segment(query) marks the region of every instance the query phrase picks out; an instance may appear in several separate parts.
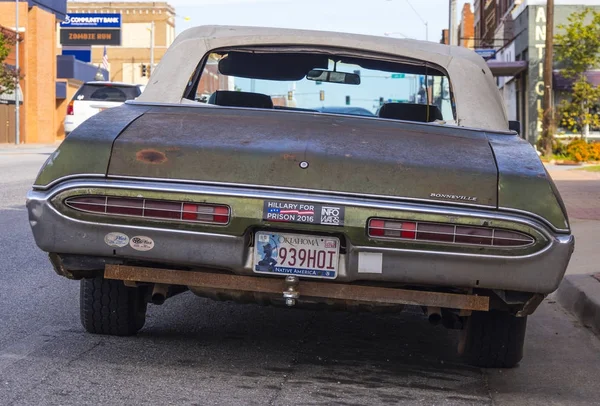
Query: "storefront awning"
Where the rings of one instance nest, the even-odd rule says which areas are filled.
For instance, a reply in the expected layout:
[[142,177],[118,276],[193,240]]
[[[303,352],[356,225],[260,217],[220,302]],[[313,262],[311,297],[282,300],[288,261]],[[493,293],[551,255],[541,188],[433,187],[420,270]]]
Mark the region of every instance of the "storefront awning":
[[[15,104],[16,99],[15,98],[15,92],[16,91],[12,90],[11,91],[7,91],[0,93],[0,101],[4,103],[13,104]],[[18,95],[20,104],[24,103],[23,102],[23,93],[20,86],[18,88]]]
[[511,62],[504,61],[488,60],[487,63],[492,73],[496,77],[512,77],[517,75],[527,69],[527,61],[509,61]]
[[[560,71],[554,69],[553,74],[553,88],[556,90],[570,90],[575,80],[574,78],[566,78],[560,74]],[[585,75],[588,82],[595,86],[600,86],[600,71],[586,71]]]

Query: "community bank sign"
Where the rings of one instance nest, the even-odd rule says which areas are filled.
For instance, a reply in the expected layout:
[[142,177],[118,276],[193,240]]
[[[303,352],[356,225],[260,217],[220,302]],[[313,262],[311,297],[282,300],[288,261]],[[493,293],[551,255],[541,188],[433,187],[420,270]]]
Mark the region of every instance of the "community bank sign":
[[67,14],[64,21],[60,23],[61,28],[121,28],[121,14],[104,14],[82,13],[78,13],[76,14]]

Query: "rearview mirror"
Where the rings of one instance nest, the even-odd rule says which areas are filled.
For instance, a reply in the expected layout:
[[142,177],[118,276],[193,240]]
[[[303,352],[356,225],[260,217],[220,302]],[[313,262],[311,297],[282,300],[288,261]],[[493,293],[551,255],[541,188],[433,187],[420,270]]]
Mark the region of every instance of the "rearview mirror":
[[361,83],[359,75],[354,73],[349,73],[332,71],[322,70],[310,70],[306,76],[306,79],[314,81],[336,83],[355,85],[359,85]]

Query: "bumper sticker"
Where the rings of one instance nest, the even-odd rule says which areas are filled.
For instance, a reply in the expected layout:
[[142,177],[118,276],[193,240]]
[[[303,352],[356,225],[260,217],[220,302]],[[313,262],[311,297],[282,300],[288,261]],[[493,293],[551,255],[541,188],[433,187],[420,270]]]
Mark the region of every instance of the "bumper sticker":
[[147,251],[151,250],[154,246],[154,242],[150,237],[144,236],[133,236],[130,241],[130,245],[134,250],[141,251]]
[[126,235],[122,233],[118,232],[113,232],[106,234],[104,238],[104,242],[109,246],[113,247],[117,247],[121,248],[127,246],[129,243],[129,237]]
[[302,223],[313,224],[339,226],[344,226],[345,207],[336,205],[326,205],[288,201],[278,201],[264,200],[263,216],[263,220],[274,222]]

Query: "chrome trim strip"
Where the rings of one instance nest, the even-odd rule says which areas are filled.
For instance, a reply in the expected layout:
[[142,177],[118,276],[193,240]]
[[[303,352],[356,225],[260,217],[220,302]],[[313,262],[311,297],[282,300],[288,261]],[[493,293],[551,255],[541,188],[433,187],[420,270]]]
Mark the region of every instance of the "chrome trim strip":
[[483,211],[473,208],[470,212],[463,208],[443,207],[404,202],[391,202],[379,199],[375,200],[355,198],[349,198],[319,194],[308,196],[302,194],[287,192],[277,192],[261,190],[244,190],[240,188],[230,188],[214,186],[206,186],[198,185],[194,188],[181,184],[173,184],[107,180],[100,181],[96,180],[80,181],[69,181],[57,186],[54,190],[48,192],[47,200],[49,200],[58,194],[70,189],[87,188],[108,188],[163,192],[211,195],[238,197],[246,197],[259,199],[292,200],[307,202],[318,202],[324,204],[329,204],[414,212],[430,214],[452,215],[465,217],[507,221],[522,224],[534,228],[550,240],[556,238],[544,225],[530,218],[488,211]]
[[[34,199],[44,201],[47,207],[64,219],[69,221],[73,221],[80,224],[91,225],[97,225],[117,227],[120,229],[126,229],[130,230],[137,229],[141,229],[160,232],[166,232],[164,231],[179,233],[189,235],[197,235],[199,234],[207,236],[212,236],[234,240],[244,238],[242,237],[225,234],[221,234],[206,232],[193,231],[177,228],[166,229],[157,227],[132,225],[121,224],[117,225],[107,223],[99,222],[87,221],[67,216],[55,208],[49,201],[53,195],[51,196],[47,196],[43,198],[36,198]],[[27,198],[30,199],[29,193]]]
[[563,244],[570,244],[574,238],[571,234],[570,236],[563,236],[569,238],[557,238],[541,250],[530,254],[518,256],[505,256],[489,254],[491,255],[453,252],[420,250],[416,249],[379,247],[359,246],[353,246],[354,251],[373,252],[398,252],[417,253],[439,255],[476,257],[479,258],[493,258],[507,260],[518,260],[535,257],[544,253],[553,247],[554,243]]
[[56,180],[45,186],[34,185],[33,188],[37,190],[46,190],[61,182],[70,180],[76,178],[80,178],[84,179],[90,176],[105,178],[109,180],[113,179],[120,180],[143,181],[166,183],[187,184],[230,187],[260,189],[282,191],[301,192],[315,194],[321,194],[325,193],[334,195],[364,198],[382,199],[406,202],[422,202],[438,204],[447,204],[452,206],[471,207],[490,209],[496,209],[496,206],[488,205],[470,204],[451,201],[401,197],[382,195],[376,195],[329,191],[314,189],[295,188],[276,186],[245,184],[205,181],[183,180],[180,179],[172,180],[160,178],[142,177],[118,176],[90,175],[83,174],[79,175],[70,175]]
[[54,180],[46,185],[39,185],[33,184],[32,187],[33,190],[47,190],[59,183],[65,182],[73,179],[84,178],[106,178],[106,175],[102,174],[78,174],[74,175],[68,175]]
[[[31,189],[43,191],[47,190],[60,183],[69,181],[75,179],[80,179],[83,181],[88,178],[118,179],[129,180],[151,181],[163,183],[169,183],[182,184],[191,183],[196,185],[223,186],[242,188],[251,188],[281,191],[287,191],[315,193],[320,196],[325,192],[329,194],[361,198],[365,197],[377,199],[388,199],[407,204],[414,202],[432,203],[452,206],[471,207],[475,208],[496,209],[496,207],[483,205],[469,204],[436,200],[409,198],[405,198],[391,197],[383,195],[361,195],[319,190],[287,188],[268,186],[255,186],[251,185],[208,182],[188,181],[176,180],[172,181],[163,179],[149,178],[142,178],[122,176],[114,176],[108,177],[98,174],[80,174],[66,176],[57,179],[44,186],[34,184]],[[534,218],[543,223],[555,232],[564,234],[572,232],[569,228],[558,228],[542,217],[534,213],[523,210],[504,207],[497,207],[499,211],[514,213],[528,217]]]
[[547,220],[539,215],[523,210],[511,208],[502,207],[498,207],[498,211],[504,211],[517,214],[524,215],[529,217],[533,217],[538,220],[549,226],[552,230],[558,233],[571,233],[571,231],[568,227],[564,229],[556,227]]
[[422,202],[453,205],[467,207],[473,207],[489,209],[496,209],[496,206],[490,205],[471,204],[442,200],[436,200],[416,198],[411,198],[383,195],[363,194],[334,191],[327,191],[315,189],[300,188],[296,188],[280,186],[275,186],[219,182],[207,181],[185,180],[180,179],[174,180],[161,178],[141,177],[135,177],[116,175],[108,175],[106,179],[129,180],[134,181],[167,182],[171,183],[216,186],[242,188],[260,189],[280,191],[300,192],[314,194],[322,194],[326,193],[331,195],[364,198],[382,199],[398,201],[418,202]]
[[[571,235],[551,238],[549,243],[541,250],[530,254],[518,256],[509,256],[466,253],[429,250],[419,250],[404,248],[372,247],[366,246],[353,246],[353,251],[374,252],[388,252],[392,253],[396,252],[417,253],[421,253],[425,255],[443,255],[457,257],[469,257],[491,259],[514,260],[518,260],[530,258],[540,255],[551,249],[556,244],[569,244],[573,241],[574,237]],[[125,229],[130,230],[139,229],[161,232],[167,231],[189,235],[198,235],[211,236],[236,240],[244,237],[242,236],[232,236],[232,235],[193,231],[178,229],[166,229],[148,226],[128,225],[119,225],[119,229]],[[28,192],[27,199],[42,200],[48,208],[65,220],[72,221],[80,224],[93,225],[112,226],[109,224],[82,220],[67,216],[56,209],[49,201],[54,196],[62,191],[67,190],[72,188],[64,188],[64,189],[43,197],[39,196],[32,196]]]

